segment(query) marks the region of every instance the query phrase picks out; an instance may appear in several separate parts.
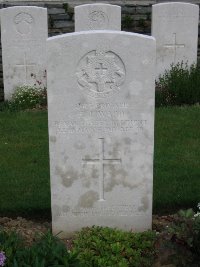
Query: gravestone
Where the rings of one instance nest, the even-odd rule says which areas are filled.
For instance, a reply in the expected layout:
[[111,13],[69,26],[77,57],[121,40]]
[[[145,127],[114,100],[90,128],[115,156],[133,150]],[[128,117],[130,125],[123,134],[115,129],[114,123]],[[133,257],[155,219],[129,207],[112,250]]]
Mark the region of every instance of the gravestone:
[[154,96],[155,64],[155,38],[147,36],[117,31],[85,31],[49,38],[47,42],[48,58],[48,112],[51,180],[52,225],[54,234],[62,231],[61,235],[64,237],[86,226],[98,225],[103,226],[116,227],[127,230],[142,231],[151,228],[152,216],[153,149],[154,145]]
[[3,66],[4,86],[4,93],[5,99],[10,99],[12,94],[17,86],[27,85],[41,87],[46,87],[46,40],[48,36],[47,17],[47,11],[45,8],[26,6],[19,6],[17,7],[10,7],[1,10],[1,29],[2,51]]
[[121,7],[116,5],[104,4],[86,4],[84,5],[76,6],[75,9],[75,30],[76,32],[80,31],[95,30],[121,30]]
[[157,77],[165,72],[165,70],[170,69],[171,64],[175,64],[183,62],[187,62],[189,66],[190,65],[197,62],[197,57],[198,29],[199,15],[199,9],[198,5],[186,3],[171,2],[173,3],[165,3],[153,5],[152,14],[152,36],[154,36],[156,40],[157,47],[156,52],[157,50]]

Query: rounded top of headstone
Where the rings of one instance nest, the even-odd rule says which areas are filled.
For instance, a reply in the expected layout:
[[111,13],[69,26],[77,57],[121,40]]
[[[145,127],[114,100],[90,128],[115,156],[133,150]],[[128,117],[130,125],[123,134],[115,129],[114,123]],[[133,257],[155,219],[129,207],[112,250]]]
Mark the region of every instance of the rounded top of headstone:
[[87,7],[87,8],[91,6],[91,7],[95,6],[93,7],[99,7],[103,6],[108,7],[112,7],[121,9],[121,7],[117,5],[110,4],[104,3],[94,3],[92,4],[85,4],[76,6],[75,9]]
[[156,4],[152,6],[152,10],[153,14],[157,14],[159,16],[164,18],[168,17],[169,19],[172,17],[191,17],[198,16],[199,12],[199,6],[195,4],[188,3],[182,2],[168,2],[166,3],[162,3]]
[[199,6],[195,4],[183,2],[167,2],[165,3],[160,3],[152,5],[153,8],[169,7],[173,6],[173,7],[177,6],[178,7],[182,6],[185,7],[183,6],[188,7],[199,8]]
[[8,11],[15,10],[20,10],[18,9],[23,10],[42,10],[47,11],[47,8],[40,7],[36,6],[11,6],[13,7],[9,7],[1,9],[1,12],[4,12],[8,10]]
[[150,40],[155,42],[155,38],[152,36],[150,36],[143,34],[136,33],[123,31],[105,30],[95,30],[93,31],[82,31],[78,32],[66,33],[64,34],[51,37],[50,36],[47,40],[49,43],[49,41],[65,39],[67,37],[79,36],[84,35],[96,35],[94,34],[101,35],[111,35],[115,34],[118,35],[131,36],[135,38],[145,39],[150,41]]
[[75,7],[75,31],[97,30],[121,30],[121,7],[116,5],[107,4],[101,3],[96,3],[94,4],[88,4],[80,5]]

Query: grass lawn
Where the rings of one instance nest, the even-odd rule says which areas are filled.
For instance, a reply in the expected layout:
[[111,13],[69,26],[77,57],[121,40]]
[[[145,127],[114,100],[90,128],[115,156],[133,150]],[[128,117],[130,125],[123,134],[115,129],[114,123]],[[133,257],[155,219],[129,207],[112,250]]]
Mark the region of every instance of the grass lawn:
[[47,112],[30,112],[8,113],[0,112],[0,193],[0,215],[33,215],[50,215],[50,193],[48,147],[48,135]]
[[155,134],[154,174],[154,213],[161,212],[175,211],[180,208],[196,207],[197,203],[200,202],[200,106],[192,106],[188,107],[182,107],[160,108],[156,109]]
[[[49,174],[48,141],[47,111],[38,111],[36,112],[26,112],[14,113],[0,112],[0,216],[19,216],[50,217],[50,191]],[[200,124],[200,106],[193,106],[191,107],[178,107],[160,108],[156,109],[155,142],[154,177],[154,213],[167,213],[175,211],[180,208],[195,207],[200,200]]]

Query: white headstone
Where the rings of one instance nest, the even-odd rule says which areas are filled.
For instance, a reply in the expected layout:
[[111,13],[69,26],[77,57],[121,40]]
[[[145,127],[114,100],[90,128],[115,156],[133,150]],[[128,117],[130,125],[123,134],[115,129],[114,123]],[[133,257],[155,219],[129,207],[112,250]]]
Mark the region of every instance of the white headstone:
[[28,85],[33,86],[35,83],[37,87],[46,86],[46,77],[45,73],[46,69],[46,40],[48,36],[47,17],[47,11],[45,8],[26,6],[19,6],[17,7],[10,7],[1,10],[1,28],[2,50],[3,65],[4,85],[4,91],[5,99],[10,99],[12,94],[17,86]]
[[197,57],[198,30],[199,14],[199,9],[198,5],[186,3],[170,2],[172,3],[165,3],[153,5],[152,16],[152,36],[154,36],[156,40],[157,48],[157,77],[165,72],[165,70],[170,69],[171,64],[176,64],[182,62],[186,62],[190,65],[197,62]]
[[132,229],[136,231],[141,231],[151,228],[152,214],[153,149],[154,145],[154,91],[155,69],[155,38],[142,35],[115,31],[87,31],[49,38],[47,42],[48,54],[48,108],[51,176],[52,212],[53,233],[61,232],[65,236],[85,226],[97,225],[121,228],[127,230]]
[[75,9],[75,31],[100,30],[121,30],[121,7],[116,5],[104,4],[87,4],[85,5],[76,6]]

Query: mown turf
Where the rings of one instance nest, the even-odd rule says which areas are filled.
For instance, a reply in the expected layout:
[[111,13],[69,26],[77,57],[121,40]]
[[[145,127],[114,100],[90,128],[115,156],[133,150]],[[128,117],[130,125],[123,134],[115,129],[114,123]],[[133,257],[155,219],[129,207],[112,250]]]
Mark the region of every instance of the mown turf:
[[155,136],[154,176],[154,212],[163,212],[174,211],[180,208],[195,207],[200,200],[200,106],[191,106],[189,107],[180,107],[162,108],[156,109]]
[[[49,170],[48,141],[47,112],[43,111],[35,112],[22,112],[16,113],[0,112],[0,216],[4,215],[13,216],[22,215],[38,217],[48,216],[50,219],[50,193]],[[200,106],[194,106],[192,107],[180,107],[162,108],[156,109],[155,140],[154,181],[154,213],[166,213],[174,211],[180,208],[193,207],[200,201]]]
[[8,113],[1,112],[0,115],[0,215],[5,214],[22,215],[26,214],[31,215],[50,215],[50,192],[49,171],[48,148],[48,137],[47,116],[47,112],[30,112]]

